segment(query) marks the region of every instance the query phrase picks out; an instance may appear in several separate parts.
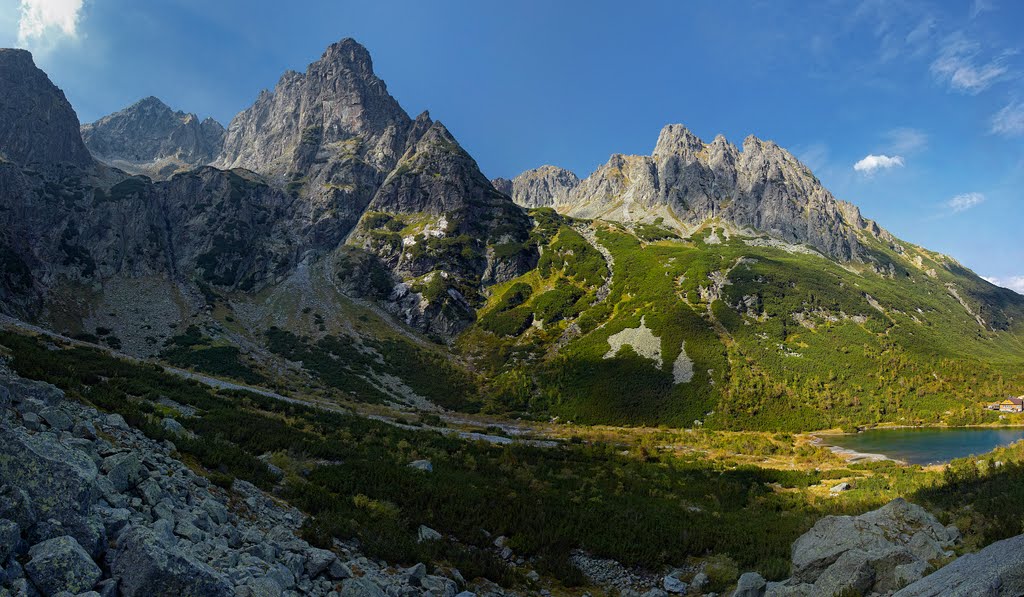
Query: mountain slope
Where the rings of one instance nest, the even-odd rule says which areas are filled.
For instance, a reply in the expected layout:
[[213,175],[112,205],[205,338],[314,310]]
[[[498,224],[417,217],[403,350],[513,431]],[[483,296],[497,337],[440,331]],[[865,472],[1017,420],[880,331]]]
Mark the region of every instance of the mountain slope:
[[88,149],[99,160],[133,174],[146,174],[156,178],[167,178],[174,173],[210,163],[220,153],[224,138],[224,127],[210,117],[200,122],[196,115],[173,110],[155,97],[147,97],[124,109],[81,127],[82,137]]
[[[720,137],[708,145],[678,125],[666,126],[652,156],[616,156],[583,182],[564,170],[545,168],[493,185],[450,131],[425,112],[411,120],[374,74],[367,51],[350,39],[331,46],[304,74],[290,73],[231,122],[218,163],[157,180],[125,174],[81,155],[77,117],[62,95],[24,55],[3,53],[0,68],[13,108],[50,105],[46,118],[0,119],[5,161],[0,164],[0,310],[84,339],[214,374],[317,394],[331,400],[372,402],[430,411],[443,407],[566,418],[585,422],[792,430],[883,423],[988,421],[978,404],[1024,386],[1024,298],[992,286],[949,258],[900,241],[833,196],[794,157],[772,143],[748,137],[741,151]],[[33,147],[51,147],[54,161],[39,163]],[[522,203],[554,206],[523,211],[502,188]]]

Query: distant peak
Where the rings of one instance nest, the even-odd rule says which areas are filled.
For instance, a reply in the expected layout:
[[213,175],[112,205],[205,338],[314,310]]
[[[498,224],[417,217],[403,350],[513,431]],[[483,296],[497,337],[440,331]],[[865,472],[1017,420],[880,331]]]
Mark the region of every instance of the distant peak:
[[372,62],[369,51],[362,45],[352,38],[347,38],[330,45],[316,64],[339,64],[347,68],[372,73]]
[[663,127],[653,153],[653,157],[665,157],[675,155],[691,155],[701,151],[704,146],[704,142],[681,124],[670,124]]
[[174,111],[169,107],[161,100],[154,96],[146,96],[133,104],[127,109],[141,109]]

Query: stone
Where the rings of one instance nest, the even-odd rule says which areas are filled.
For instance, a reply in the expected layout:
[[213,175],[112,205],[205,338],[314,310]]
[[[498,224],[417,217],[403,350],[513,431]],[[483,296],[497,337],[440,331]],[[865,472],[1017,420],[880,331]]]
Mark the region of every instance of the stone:
[[352,578],[345,580],[342,584],[341,597],[388,597],[386,593],[378,586],[369,579],[365,577],[359,578]]
[[702,572],[698,572],[691,580],[690,587],[695,591],[699,593],[705,592],[710,585],[710,580],[706,573]]
[[350,578],[353,576],[352,572],[348,565],[342,562],[338,559],[336,559],[328,566],[328,575],[335,580],[342,580]]
[[54,595],[62,591],[66,591],[75,594],[90,590],[101,577],[101,570],[74,538],[69,536],[63,536],[48,540],[33,546],[29,551],[30,560],[25,564],[25,570],[34,585],[45,595]]
[[284,589],[272,578],[264,576],[250,581],[246,587],[249,591],[249,597],[280,597]]
[[99,493],[96,483],[98,472],[92,460],[79,451],[65,447],[53,435],[45,433],[29,434],[22,428],[0,429],[0,478],[16,484],[26,493],[36,516],[43,519],[56,519],[70,529],[76,538],[84,542],[89,538],[75,533],[74,529],[79,526],[83,517],[98,497]]
[[427,472],[433,472],[433,467],[431,461],[427,460],[417,460],[412,462],[408,466],[411,468],[422,471]]
[[748,572],[741,575],[737,583],[737,587],[733,594],[733,597],[760,597],[765,595],[767,582],[761,575],[755,572]]
[[135,487],[147,477],[147,473],[138,456],[133,453],[118,453],[105,458],[99,468],[105,473],[107,478],[117,492],[125,492]]
[[311,547],[304,551],[305,559],[305,573],[311,578],[316,578],[329,569],[332,564],[339,559],[333,552],[327,550]]
[[5,519],[0,519],[0,567],[8,560],[8,558],[16,552],[21,540],[21,530],[19,526],[16,522]]
[[905,587],[895,593],[895,597],[959,597],[1024,595],[1024,534],[996,542],[975,553],[964,555],[944,567]]
[[823,595],[852,594],[866,594],[873,585],[875,580],[875,571],[869,558],[864,552],[856,551],[848,551],[840,556],[837,561],[828,568],[821,574],[813,585],[816,593]]
[[0,490],[0,517],[13,521],[23,529],[31,527],[36,521],[37,517],[28,494],[22,489],[9,485],[1,485]]
[[213,597],[228,596],[232,594],[230,586],[215,570],[174,546],[169,546],[158,540],[152,531],[141,527],[133,527],[122,532],[115,549],[108,553],[108,560],[112,576],[118,579],[121,593],[125,597],[170,597],[180,595],[208,595]]
[[68,415],[60,409],[55,407],[43,409],[39,414],[53,430],[64,431],[72,429],[74,423]]
[[[898,498],[879,509],[857,517],[843,516],[827,516],[820,520],[794,543],[792,550],[793,574],[795,580],[813,584],[819,576],[845,553],[851,551],[860,551],[876,561],[882,558],[901,558],[900,563],[907,563],[935,551],[929,540],[942,547],[953,545],[950,531],[922,508]],[[875,581],[891,585],[891,575],[879,574]],[[922,537],[915,540],[910,539],[920,533]],[[910,546],[915,541],[916,549]]]
[[418,542],[440,541],[443,537],[440,533],[431,528],[421,524],[418,529]]
[[426,576],[426,566],[422,563],[418,563],[405,571],[407,577],[410,584],[417,586],[419,585],[421,580]]
[[34,412],[26,412],[22,417],[22,422],[25,427],[26,428],[33,431],[41,431],[45,428],[43,418],[38,414]]
[[170,417],[165,417],[161,422],[163,429],[176,435],[188,437],[192,437],[195,436],[175,419]]
[[674,594],[685,594],[688,590],[688,584],[679,578],[678,575],[670,574],[663,577],[662,585],[665,591]]
[[110,427],[118,429],[128,429],[129,427],[123,417],[119,414],[114,413],[106,415],[105,420],[105,424]]
[[830,489],[830,493],[836,494],[847,491],[852,489],[852,485],[847,482],[837,484]]

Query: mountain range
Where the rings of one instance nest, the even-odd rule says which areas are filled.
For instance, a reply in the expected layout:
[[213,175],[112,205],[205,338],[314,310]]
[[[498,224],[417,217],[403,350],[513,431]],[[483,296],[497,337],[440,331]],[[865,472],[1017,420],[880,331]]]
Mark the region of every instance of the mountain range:
[[0,50],[0,313],[134,354],[253,383],[428,410],[438,407],[560,417],[583,422],[797,430],[890,422],[936,422],[976,416],[977,405],[1024,383],[1024,297],[989,284],[951,258],[902,241],[829,192],[806,166],[779,145],[750,136],[738,148],[719,135],[708,144],[677,123],[664,127],[650,156],[616,155],[585,179],[553,165],[491,182],[448,129],[425,113],[411,118],[374,73],[369,51],[349,38],[332,45],[302,73],[288,71],[225,128],[149,98],[83,127],[63,94],[22,50]]

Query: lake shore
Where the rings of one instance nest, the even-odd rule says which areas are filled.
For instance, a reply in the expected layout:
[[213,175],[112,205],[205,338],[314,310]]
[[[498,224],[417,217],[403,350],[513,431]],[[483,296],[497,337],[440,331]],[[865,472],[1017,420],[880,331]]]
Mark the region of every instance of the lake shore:
[[828,443],[823,436],[832,435],[851,435],[844,433],[827,433],[825,434],[811,434],[809,443],[816,446],[827,448],[833,453],[850,463],[890,461],[902,464],[907,464],[906,462],[889,457],[883,454],[859,452],[851,449],[845,448]]

